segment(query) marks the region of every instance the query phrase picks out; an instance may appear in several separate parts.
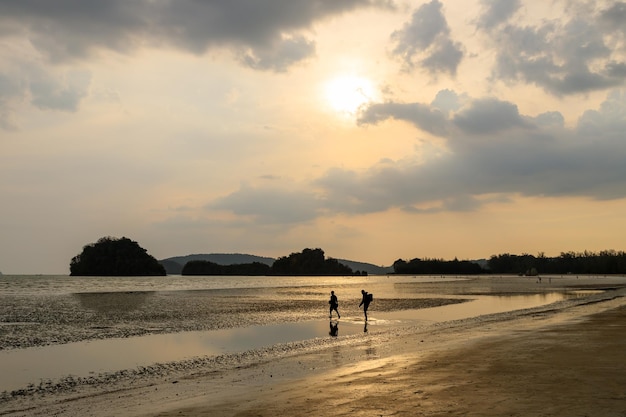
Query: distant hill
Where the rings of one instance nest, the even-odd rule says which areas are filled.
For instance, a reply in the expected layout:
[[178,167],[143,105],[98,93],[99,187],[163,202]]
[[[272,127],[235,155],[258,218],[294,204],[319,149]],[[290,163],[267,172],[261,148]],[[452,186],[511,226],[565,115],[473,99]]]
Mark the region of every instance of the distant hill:
[[258,262],[266,264],[270,266],[274,263],[275,259],[268,257],[263,257],[254,255],[233,253],[235,254],[213,253],[215,254],[196,254],[167,258],[159,261],[165,268],[168,274],[181,274],[182,269],[185,264],[190,261],[207,261],[222,265],[246,264],[249,263]]
[[[254,255],[234,253],[235,254],[216,253],[211,254],[196,254],[166,258],[159,261],[166,270],[167,274],[174,275],[181,274],[182,269],[186,262],[199,260],[212,262],[221,265],[225,265],[244,264],[258,262],[272,266],[276,258],[258,256]],[[363,271],[373,275],[382,275],[393,272],[393,267],[383,267],[372,264],[341,259],[336,259],[341,263],[349,267],[354,271]]]
[[354,261],[342,259],[336,259],[341,263],[349,267],[354,271],[364,271],[372,275],[383,275],[393,273],[393,267],[391,266],[386,267],[374,265],[375,264]]

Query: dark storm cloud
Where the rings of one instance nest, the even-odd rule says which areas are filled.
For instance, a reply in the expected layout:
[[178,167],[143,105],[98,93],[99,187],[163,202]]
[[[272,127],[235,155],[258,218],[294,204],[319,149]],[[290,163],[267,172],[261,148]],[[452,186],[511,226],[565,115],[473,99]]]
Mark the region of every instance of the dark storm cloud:
[[463,56],[462,44],[450,40],[450,30],[443,12],[443,4],[437,0],[433,0],[429,3],[423,4],[413,14],[410,22],[405,23],[402,29],[392,33],[391,38],[395,46],[391,54],[401,59],[409,70],[417,66],[425,69],[432,74],[436,75],[441,72],[446,72],[454,75]]
[[[560,20],[545,21],[541,24],[533,26],[519,26],[503,22],[516,10],[511,8],[510,13],[495,12],[496,3],[486,9],[477,24],[479,28],[487,30],[497,49],[496,65],[494,71],[494,77],[509,82],[523,82],[536,84],[548,92],[560,96],[602,90],[623,85],[626,78],[624,74],[624,36],[624,20],[619,20],[624,8],[623,3],[617,3],[609,8],[592,15],[574,14]],[[498,27],[485,23],[494,21],[493,16],[502,16],[501,23]]]
[[58,61],[73,58],[81,58],[99,48],[111,49],[120,52],[126,52],[143,45],[153,46],[166,45],[183,49],[199,54],[214,46],[227,46],[242,51],[251,50],[251,60],[243,60],[255,68],[284,70],[285,66],[309,56],[314,50],[309,41],[296,37],[297,32],[309,28],[315,21],[362,7],[390,7],[387,2],[379,0],[275,0],[271,1],[241,0],[222,1],[218,0],[195,1],[191,0],[109,0],[105,1],[87,0],[5,0],[0,3],[0,33],[25,33],[36,47],[52,59]]
[[[224,198],[211,207],[229,210],[240,215],[250,215],[273,222],[291,223],[311,219],[323,213],[365,214],[399,208],[409,212],[426,213],[473,210],[490,201],[506,201],[509,196],[519,194],[529,196],[574,196],[598,199],[626,198],[626,142],[623,135],[626,130],[626,91],[613,91],[598,109],[588,110],[579,119],[574,129],[564,127],[563,116],[558,112],[546,112],[533,117],[520,115],[515,104],[490,98],[471,100],[455,114],[449,116],[448,151],[430,159],[410,158],[394,161],[385,159],[363,172],[333,167],[310,185],[310,192],[293,192],[244,188]],[[405,120],[422,129],[421,122],[415,122],[415,110],[428,115],[428,104],[394,106],[387,102],[369,119],[372,124],[388,119]],[[455,95],[447,90],[444,95],[451,99]]]

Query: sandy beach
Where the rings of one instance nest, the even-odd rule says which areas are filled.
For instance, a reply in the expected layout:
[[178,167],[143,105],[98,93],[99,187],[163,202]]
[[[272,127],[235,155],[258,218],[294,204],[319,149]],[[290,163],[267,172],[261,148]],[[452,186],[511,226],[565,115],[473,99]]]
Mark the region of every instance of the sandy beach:
[[[618,277],[603,280],[571,277],[551,282],[549,290],[584,290],[599,289],[603,292],[531,309],[490,315],[420,327],[376,333],[356,338],[336,339],[331,343],[286,350],[283,355],[260,356],[233,366],[207,369],[200,366],[190,369],[173,368],[171,372],[94,387],[84,386],[65,392],[14,398],[0,403],[0,415],[21,416],[316,416],[324,415],[377,416],[626,416],[626,279]],[[547,290],[546,286],[529,286],[527,281],[515,278],[499,279],[492,277],[457,285],[454,293],[524,293]]]

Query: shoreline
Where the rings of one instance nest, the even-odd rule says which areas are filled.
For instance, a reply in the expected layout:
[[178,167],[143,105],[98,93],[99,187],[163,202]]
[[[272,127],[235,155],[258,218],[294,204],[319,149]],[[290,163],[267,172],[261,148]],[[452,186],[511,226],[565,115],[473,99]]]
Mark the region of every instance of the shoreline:
[[[0,415],[21,416],[65,415],[70,416],[181,416],[215,415],[219,416],[312,415],[326,414],[335,415],[390,415],[434,415],[457,404],[457,415],[492,415],[487,408],[481,411],[463,410],[460,399],[464,394],[458,391],[476,378],[488,363],[507,357],[525,357],[525,364],[532,364],[527,353],[536,349],[533,334],[549,335],[556,331],[571,328],[584,335],[592,331],[583,325],[598,314],[616,311],[621,315],[611,317],[616,327],[625,315],[626,281],[602,287],[618,288],[603,293],[529,309],[431,325],[402,332],[390,331],[359,339],[355,338],[309,346],[305,343],[294,351],[278,344],[270,356],[256,351],[236,366],[229,365],[210,369],[194,365],[182,370],[163,368],[161,374],[145,379],[122,380],[118,383],[92,387],[80,387],[70,392],[13,399],[0,404]],[[515,415],[517,405],[505,391],[496,401],[509,404],[511,415]],[[451,375],[448,385],[438,379],[443,367],[442,362],[459,369],[446,371]],[[478,392],[472,395],[482,396],[482,401],[495,407],[487,392],[495,392],[492,384],[487,384],[484,393]],[[582,279],[575,286],[581,290],[598,288],[597,281]],[[485,346],[497,346],[500,357],[484,356]],[[498,383],[509,390],[522,382],[508,381]],[[473,369],[467,361],[468,355],[473,355],[478,363]],[[501,374],[485,371],[493,381]],[[534,395],[538,414],[541,396]],[[514,292],[527,292],[527,288],[509,288]],[[455,396],[445,401],[445,394],[453,391]],[[551,373],[563,373],[564,369],[554,368]],[[584,337],[576,342],[584,349]],[[565,393],[569,392],[568,386],[560,386]],[[624,362],[620,351],[616,360]],[[577,415],[555,413],[554,416]],[[523,352],[518,351],[521,346],[527,346]],[[616,333],[626,334],[615,327]],[[370,388],[356,388],[363,385]]]

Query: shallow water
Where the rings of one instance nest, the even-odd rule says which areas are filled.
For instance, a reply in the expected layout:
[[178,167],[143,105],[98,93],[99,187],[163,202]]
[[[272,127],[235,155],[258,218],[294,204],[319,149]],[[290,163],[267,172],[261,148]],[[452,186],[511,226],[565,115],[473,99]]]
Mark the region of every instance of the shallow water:
[[[280,311],[263,325],[241,325],[235,320],[231,328],[206,331],[178,331],[174,328],[166,334],[93,340],[19,349],[0,350],[0,392],[16,390],[71,376],[82,378],[152,365],[249,351],[282,343],[310,340],[362,336],[397,327],[416,326],[538,306],[585,294],[552,292],[530,295],[460,295],[467,292],[482,290],[479,282],[465,284],[462,277],[373,276],[367,277],[136,277],[0,276],[0,297],[3,301],[18,300],[16,307],[32,302],[34,306],[49,305],[57,300],[70,300],[69,303],[55,305],[50,314],[57,314],[64,320],[78,313],[108,315],[115,313],[130,318],[140,309],[171,308],[170,314],[180,314],[180,302],[209,299],[212,306],[221,299],[230,307],[231,300],[246,300],[246,308],[263,303],[307,302],[315,306],[308,319],[294,322],[294,315],[301,314],[301,310]],[[413,299],[472,299],[468,302],[429,308],[382,311],[375,309],[391,299],[400,307],[398,300]],[[328,318],[317,318],[328,312],[325,302],[332,287],[340,296],[341,319],[337,323],[337,333],[333,334]],[[357,307],[360,288],[366,288],[375,294],[367,325]],[[9,310],[4,318],[0,316],[0,329],[15,326],[23,330],[31,327],[28,323],[11,321]],[[453,282],[456,290],[440,295],[432,289],[447,288]],[[87,321],[74,323],[75,328],[94,325]],[[111,327],[123,327],[129,324],[128,322],[111,323]],[[218,309],[220,316],[230,316],[227,312]],[[154,304],[157,299],[171,304]],[[534,285],[534,281],[527,281],[523,284]]]
[[[10,391],[24,388],[29,384],[37,384],[50,380],[54,381],[67,376],[84,377],[162,363],[181,361],[194,358],[241,352],[270,346],[281,343],[295,342],[317,338],[338,338],[358,334],[366,338],[369,333],[397,327],[452,320],[539,306],[580,295],[554,292],[535,295],[494,296],[472,296],[471,302],[417,310],[406,310],[381,313],[371,309],[369,322],[365,323],[362,316],[343,316],[341,320],[318,319],[292,323],[282,323],[209,331],[195,331],[91,341],[4,351],[0,351],[0,391]],[[330,325],[337,325],[336,334]],[[430,294],[423,297],[434,297]]]

